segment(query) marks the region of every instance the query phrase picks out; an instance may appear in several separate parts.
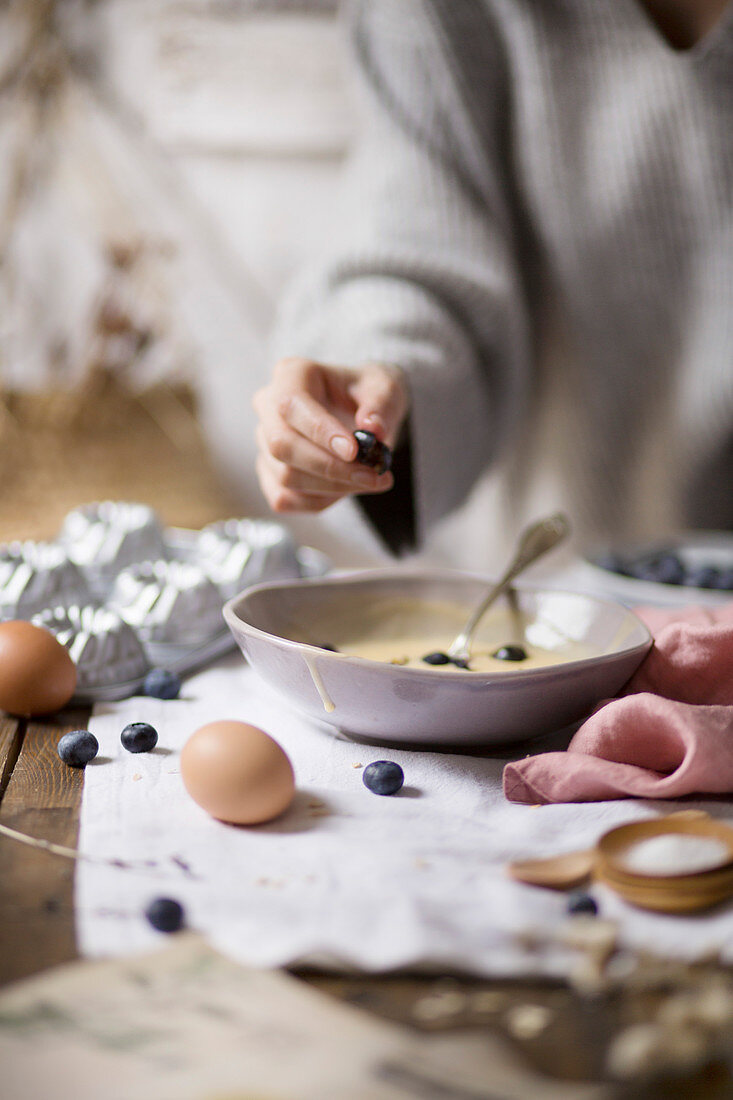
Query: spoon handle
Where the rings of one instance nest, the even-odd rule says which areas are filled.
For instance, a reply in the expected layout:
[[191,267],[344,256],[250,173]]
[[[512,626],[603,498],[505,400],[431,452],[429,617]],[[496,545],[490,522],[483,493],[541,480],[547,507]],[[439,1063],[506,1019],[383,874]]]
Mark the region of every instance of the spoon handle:
[[562,513],[557,513],[533,523],[522,532],[514,555],[500,580],[491,587],[483,600],[472,613],[463,630],[454,640],[448,650],[448,655],[452,658],[468,658],[472,637],[480,620],[491,605],[502,593],[517,575],[570,534],[570,524],[568,518]]

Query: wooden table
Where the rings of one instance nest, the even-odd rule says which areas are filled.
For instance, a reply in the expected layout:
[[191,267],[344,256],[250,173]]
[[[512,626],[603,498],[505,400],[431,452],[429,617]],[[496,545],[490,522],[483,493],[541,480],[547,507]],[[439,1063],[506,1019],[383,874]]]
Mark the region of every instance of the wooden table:
[[[652,993],[641,996],[618,992],[589,1000],[558,983],[539,981],[469,981],[452,978],[382,977],[339,978],[304,972],[300,976],[324,991],[383,1017],[426,1029],[454,1028],[473,1035],[477,1028],[499,1028],[524,1052],[529,1064],[549,1076],[569,1080],[600,1080],[604,1053],[610,1037],[623,1025],[645,1019],[661,994]],[[0,837],[0,984],[12,981],[77,958],[73,913],[73,861]],[[86,727],[90,712],[84,708],[68,709],[51,720],[23,720],[0,716],[0,821],[11,828],[72,848],[76,846],[84,771],[62,765],[55,750],[59,737],[69,730]],[[704,1100],[733,1097],[733,1078],[725,1065],[719,1064],[680,1082],[644,1088],[637,1093],[624,1089],[618,1096],[698,1098]],[[504,1009],[496,1019],[463,1012],[429,1018],[418,1010],[427,997],[448,989],[458,992],[489,990],[500,995]],[[553,1022],[539,1034],[523,1040],[505,1031],[510,1007],[530,1004],[550,1007]]]

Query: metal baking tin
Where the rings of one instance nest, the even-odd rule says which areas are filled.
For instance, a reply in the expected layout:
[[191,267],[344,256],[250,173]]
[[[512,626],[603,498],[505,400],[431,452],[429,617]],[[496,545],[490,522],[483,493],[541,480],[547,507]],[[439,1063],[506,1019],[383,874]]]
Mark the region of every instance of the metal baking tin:
[[91,595],[86,581],[78,567],[70,560],[64,548],[54,543],[25,541],[0,546],[0,619],[28,619],[34,614],[50,606],[66,607],[76,603],[85,602]]
[[156,559],[165,556],[165,547],[162,527],[153,509],[146,505],[126,502],[106,501],[82,506],[69,512],[62,525],[57,541],[65,548],[70,559],[77,564],[96,597],[102,601],[106,598],[111,583],[122,568],[143,561]]
[[155,512],[146,505],[108,501],[79,507],[66,516],[57,540],[45,543],[23,542],[0,546],[0,620],[28,619],[51,630],[69,651],[77,667],[78,681],[74,701],[84,703],[124,698],[140,692],[147,672],[158,666],[183,675],[236,647],[222,616],[222,605],[240,590],[261,581],[323,575],[330,568],[326,557],[310,547],[298,547],[286,527],[268,520],[234,519],[211,525],[200,531],[162,527]]
[[137,630],[144,642],[198,644],[215,635],[221,630],[222,593],[201,567],[187,562],[160,560],[142,562],[124,569],[117,575],[107,600],[127,622]]
[[68,650],[77,668],[77,700],[100,698],[120,698],[136,692],[151,666],[149,657],[136,631],[113,610],[105,606],[88,605],[83,607],[51,608],[33,616],[32,622],[51,631]]

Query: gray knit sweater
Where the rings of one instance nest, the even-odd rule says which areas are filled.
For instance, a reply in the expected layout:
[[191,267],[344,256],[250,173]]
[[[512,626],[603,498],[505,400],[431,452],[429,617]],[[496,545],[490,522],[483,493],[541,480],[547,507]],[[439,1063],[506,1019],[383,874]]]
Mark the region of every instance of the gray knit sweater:
[[369,511],[386,540],[396,547],[395,514],[405,513],[413,494],[418,541],[463,499],[486,468],[501,465],[513,494],[553,466],[566,504],[583,535],[616,537],[678,524],[733,528],[733,2],[712,34],[690,52],[675,52],[649,20],[639,0],[362,0],[348,12],[364,110],[360,135],[347,173],[342,210],[322,256],[304,274],[284,308],[277,343],[279,351],[353,366],[375,360],[398,364],[408,372],[411,395],[409,475]]

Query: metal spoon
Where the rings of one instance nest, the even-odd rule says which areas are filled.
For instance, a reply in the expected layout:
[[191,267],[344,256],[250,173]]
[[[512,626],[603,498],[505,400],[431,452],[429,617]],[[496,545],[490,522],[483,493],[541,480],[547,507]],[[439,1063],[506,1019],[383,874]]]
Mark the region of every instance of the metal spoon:
[[562,513],[556,513],[530,525],[521,533],[515,553],[500,580],[490,588],[486,596],[471,615],[464,628],[457,636],[448,648],[447,653],[451,660],[467,661],[470,656],[470,647],[473,635],[480,620],[491,605],[505,590],[517,575],[569,535],[571,529],[568,518]]

